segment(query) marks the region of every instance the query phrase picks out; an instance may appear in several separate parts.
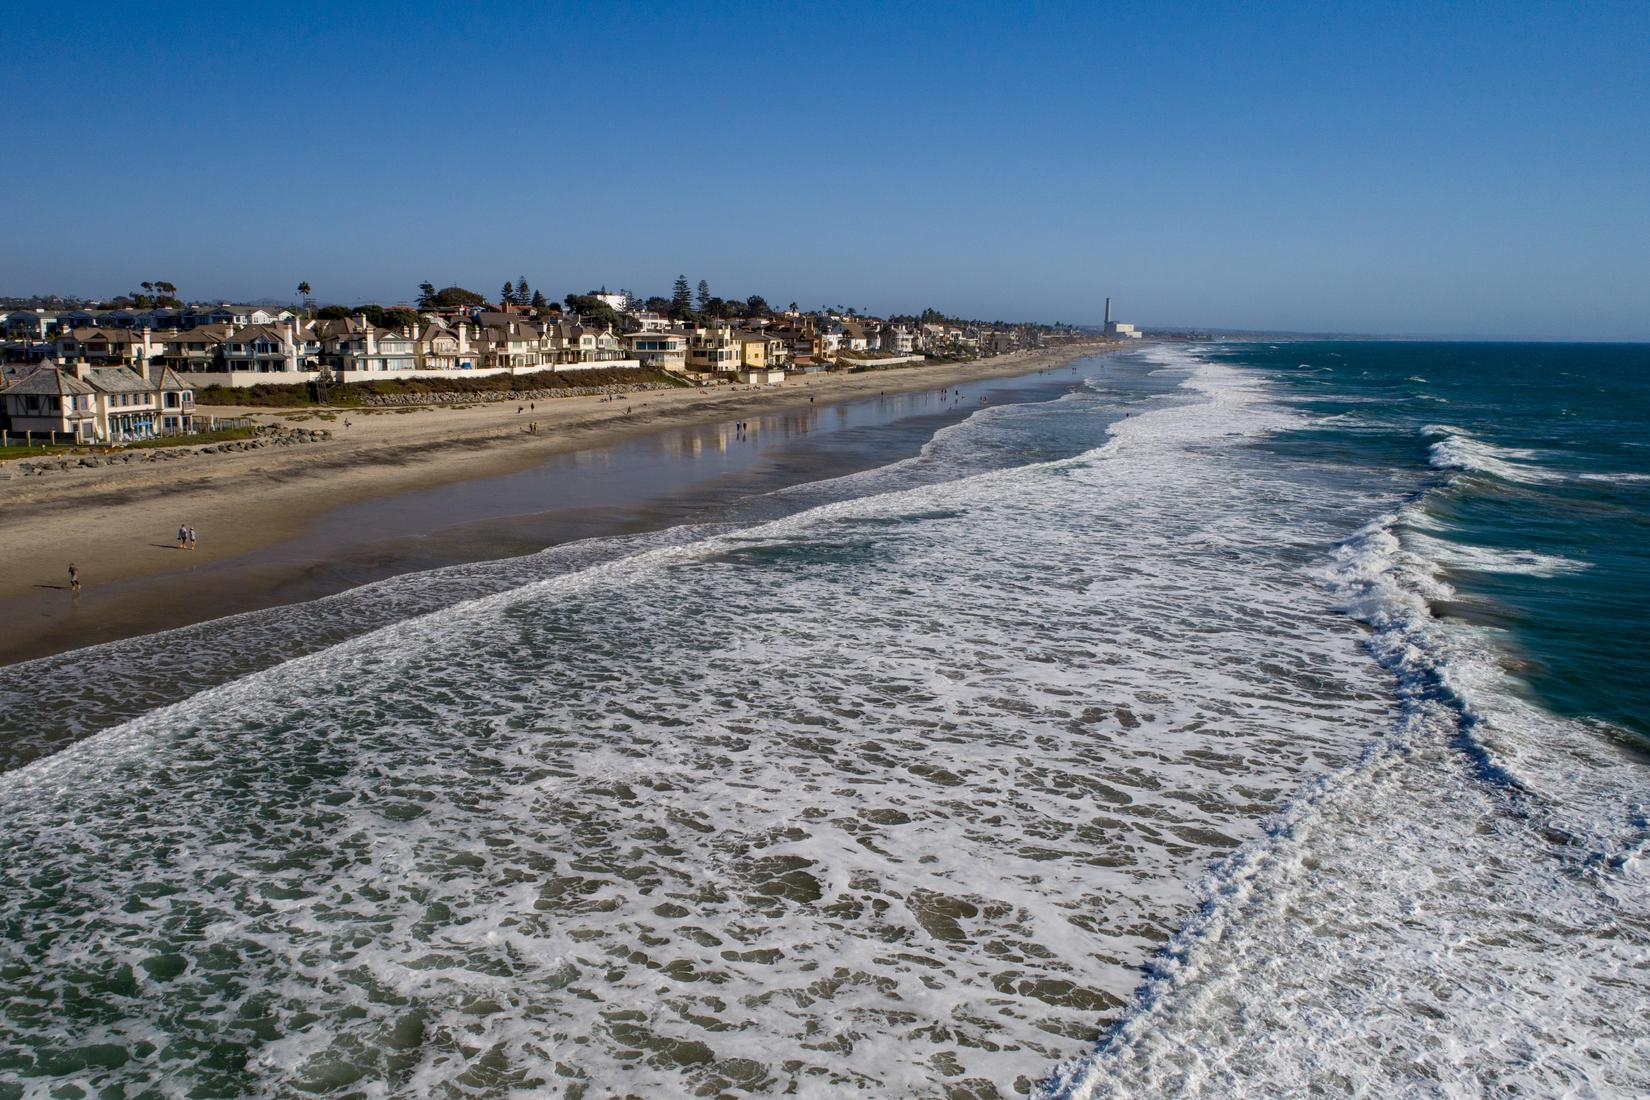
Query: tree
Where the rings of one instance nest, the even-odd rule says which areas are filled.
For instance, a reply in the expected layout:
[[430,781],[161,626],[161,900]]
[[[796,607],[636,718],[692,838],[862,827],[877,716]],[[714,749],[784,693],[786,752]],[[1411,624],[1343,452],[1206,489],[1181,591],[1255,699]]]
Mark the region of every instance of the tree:
[[312,289],[310,285],[307,281],[300,281],[296,288],[296,293],[301,301],[306,299],[310,296]]
[[746,316],[757,317],[770,315],[771,311],[765,299],[760,295],[752,295],[745,301]]
[[513,304],[515,295],[513,283],[507,280],[503,285],[501,292],[500,301],[501,306],[506,306]]
[[799,311],[797,302],[793,301],[788,305],[788,311],[794,314]]
[[426,281],[419,285],[418,305],[423,308],[431,308],[435,307],[438,294],[432,282]]
[[534,290],[531,298],[530,305],[532,308],[541,310],[546,308],[549,304],[542,291]]
[[669,310],[671,318],[680,320],[685,319],[692,314],[692,300],[690,288],[685,275],[679,275],[674,283]]
[[531,291],[526,277],[524,275],[519,278],[517,283],[515,300],[517,304],[524,307],[530,304],[531,298]]
[[647,311],[661,315],[668,315],[671,311],[671,300],[660,296],[652,296],[646,300],[644,307]]
[[437,308],[461,308],[485,305],[486,301],[484,296],[476,292],[457,286],[450,286],[437,291],[434,296],[433,305]]
[[701,311],[705,311],[711,298],[707,280],[701,279],[698,284],[697,291],[697,300],[698,306]]
[[569,312],[583,316],[599,326],[606,325],[611,327],[616,333],[625,331],[625,318],[605,302],[591,294],[582,295],[570,293],[565,298],[566,307]]
[[348,318],[352,313],[347,307],[340,305],[328,305],[317,310],[315,315],[317,319],[328,320],[338,320]]

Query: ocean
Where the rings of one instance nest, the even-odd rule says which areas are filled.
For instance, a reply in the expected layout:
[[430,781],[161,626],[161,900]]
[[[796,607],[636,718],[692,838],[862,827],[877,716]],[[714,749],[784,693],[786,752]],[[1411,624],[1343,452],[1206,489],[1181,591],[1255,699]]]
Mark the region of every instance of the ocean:
[[1142,347],[1022,380],[1011,390],[940,396],[920,438],[872,467],[724,498],[668,527],[382,580],[332,597],[0,668],[0,1096],[812,1096],[917,1097],[1641,1095],[1650,1089],[1650,657],[1650,348],[1588,345],[1248,342]]

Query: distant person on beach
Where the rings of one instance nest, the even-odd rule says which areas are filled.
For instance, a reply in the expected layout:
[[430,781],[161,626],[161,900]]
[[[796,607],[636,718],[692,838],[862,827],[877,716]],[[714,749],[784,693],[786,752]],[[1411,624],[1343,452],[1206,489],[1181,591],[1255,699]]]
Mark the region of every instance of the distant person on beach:
[[188,536],[188,531],[186,526],[180,524],[177,535],[177,542],[179,550],[185,548]]
[[188,549],[192,551],[196,549],[197,545],[197,533],[191,525],[187,530]]
[[81,583],[78,568],[72,561],[68,566],[68,573],[70,581],[70,588],[73,593],[78,594],[81,590]]

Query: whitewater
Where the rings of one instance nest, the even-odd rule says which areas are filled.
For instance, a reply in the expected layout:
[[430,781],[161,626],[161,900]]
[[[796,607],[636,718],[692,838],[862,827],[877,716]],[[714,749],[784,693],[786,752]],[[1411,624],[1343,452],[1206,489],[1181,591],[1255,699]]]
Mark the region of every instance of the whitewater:
[[[1486,632],[1434,616],[1450,585],[1424,478],[1334,469],[1271,451],[1268,440],[1309,420],[1261,376],[1182,352],[1152,350],[1091,373],[1060,400],[990,409],[938,434],[918,458],[756,501],[745,518],[396,580],[300,608],[0,671],[0,699],[62,699],[59,721],[12,739],[0,801],[0,1097],[87,1094],[429,1096],[775,1094],[826,1096],[1633,1095],[1650,1084],[1643,1044],[1650,960],[1642,767],[1594,732],[1569,730],[1511,690]],[[1440,478],[1470,462],[1521,463],[1456,434],[1434,453]],[[1532,552],[1499,560],[1507,570],[1566,572],[1582,564]]]

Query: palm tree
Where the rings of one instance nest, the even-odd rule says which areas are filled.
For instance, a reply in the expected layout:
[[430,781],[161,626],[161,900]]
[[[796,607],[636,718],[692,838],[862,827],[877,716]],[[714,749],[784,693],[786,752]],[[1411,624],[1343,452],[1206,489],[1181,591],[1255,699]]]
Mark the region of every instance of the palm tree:
[[301,281],[296,288],[297,292],[301,299],[306,299],[310,296],[312,289],[310,285],[307,281]]

